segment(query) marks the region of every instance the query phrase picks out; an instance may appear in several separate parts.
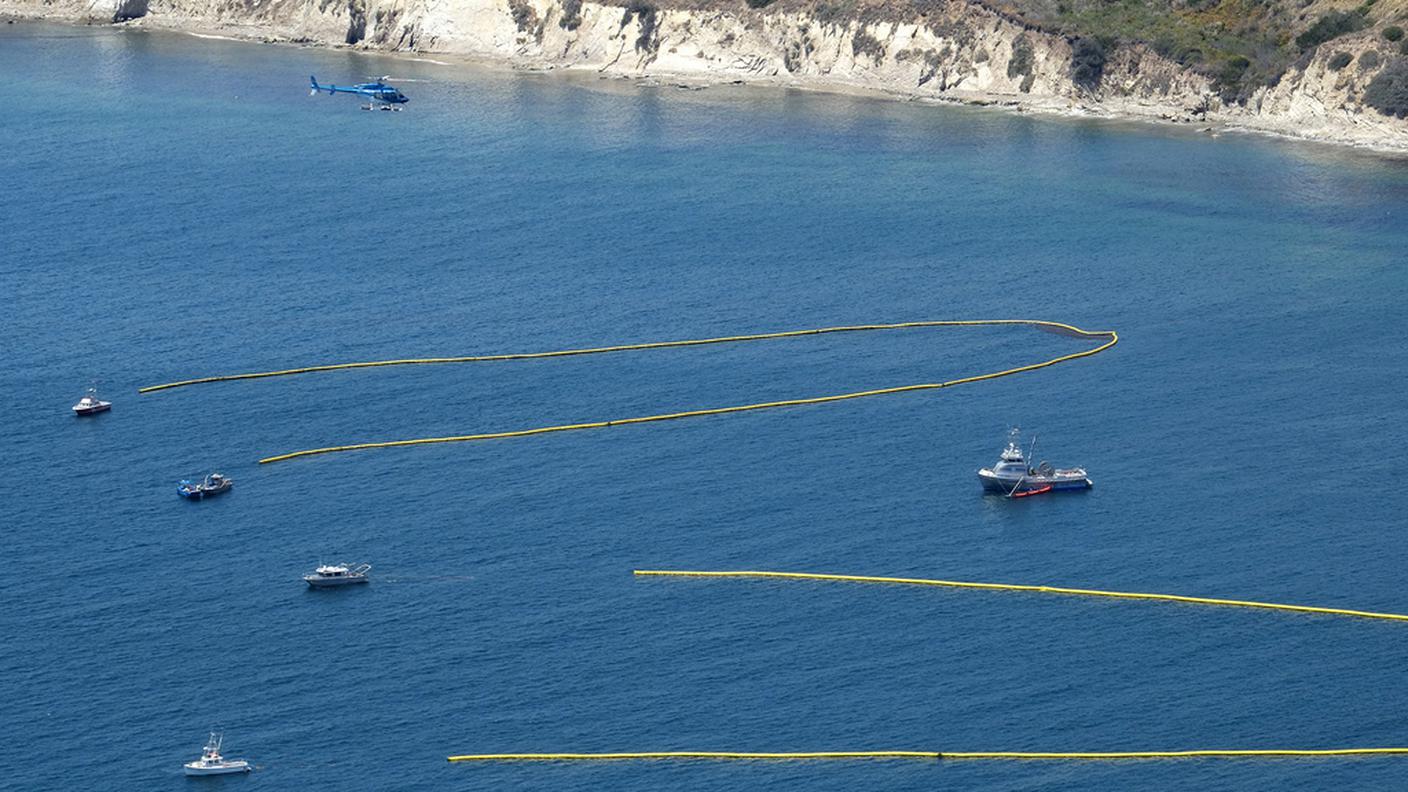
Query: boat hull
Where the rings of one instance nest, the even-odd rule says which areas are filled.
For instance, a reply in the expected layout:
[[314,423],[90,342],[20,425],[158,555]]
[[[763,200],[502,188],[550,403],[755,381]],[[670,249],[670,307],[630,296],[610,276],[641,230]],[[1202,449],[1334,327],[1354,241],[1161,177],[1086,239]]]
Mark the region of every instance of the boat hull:
[[82,407],[76,405],[72,408],[76,416],[85,416],[98,414],[107,411],[111,409],[111,404],[106,403],[102,403],[98,405]]
[[232,481],[217,488],[191,487],[193,488],[178,487],[178,494],[185,498],[199,500],[224,493],[232,489]]
[[244,773],[250,772],[252,768],[246,761],[238,760],[227,762],[223,762],[217,765],[204,765],[198,762],[184,764],[184,773],[188,776],[205,776]]
[[350,578],[337,578],[333,579],[321,578],[314,576],[304,576],[304,581],[312,588],[330,588],[369,583],[369,578],[365,576]]
[[978,477],[985,491],[1004,495],[1016,492],[1028,492],[1049,487],[1052,492],[1059,491],[1084,490],[1093,487],[1093,482],[1084,475],[1063,476],[1059,475],[1049,476],[1037,475],[1023,477],[1019,479],[997,476],[987,469],[978,471]]

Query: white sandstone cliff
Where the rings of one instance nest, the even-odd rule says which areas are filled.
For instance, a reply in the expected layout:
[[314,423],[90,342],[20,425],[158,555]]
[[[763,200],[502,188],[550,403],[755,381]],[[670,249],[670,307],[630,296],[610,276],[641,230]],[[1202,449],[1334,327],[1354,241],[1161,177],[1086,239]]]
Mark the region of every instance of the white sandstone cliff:
[[[1408,151],[1408,122],[1380,115],[1360,102],[1364,86],[1393,54],[1369,32],[1324,44],[1305,64],[1292,68],[1276,86],[1259,90],[1246,105],[1225,106],[1211,90],[1207,79],[1142,47],[1120,47],[1111,54],[1100,87],[1093,92],[1076,85],[1070,77],[1070,45],[1064,38],[1033,30],[972,1],[940,0],[923,17],[907,22],[820,18],[816,10],[754,10],[735,0],[724,10],[657,8],[647,0],[626,7],[573,0],[0,0],[0,14],[78,21],[109,22],[273,40],[464,56],[538,68],[572,68],[621,75],[660,75],[707,81],[769,82],[821,88],[870,90],[911,97],[1006,105],[1027,109],[1217,123],[1300,137]],[[1328,61],[1339,50],[1353,53],[1356,62],[1337,72]]]

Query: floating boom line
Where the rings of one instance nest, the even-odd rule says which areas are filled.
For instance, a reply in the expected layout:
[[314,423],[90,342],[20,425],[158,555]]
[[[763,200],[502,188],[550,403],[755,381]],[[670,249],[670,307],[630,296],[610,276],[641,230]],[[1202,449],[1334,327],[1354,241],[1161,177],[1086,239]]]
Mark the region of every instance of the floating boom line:
[[1056,761],[1091,760],[1095,761],[1222,758],[1319,758],[1408,755],[1408,747],[1377,747],[1373,748],[1310,749],[1208,749],[1165,751],[1095,752],[953,752],[892,750],[888,751],[801,752],[793,753],[721,752],[683,751],[610,753],[521,753],[456,755],[447,757],[449,762],[544,762],[666,760],[732,760],[755,761],[782,760],[887,760],[893,759],[933,761],[971,760]]
[[812,405],[943,388],[1006,377],[1096,355],[1118,344],[1119,336],[1115,331],[1087,331],[1067,324],[1043,320],[999,319],[995,320],[941,320],[819,328],[755,334],[574,349],[544,352],[355,362],[258,372],[202,377],[140,388],[139,393],[150,393],[199,384],[278,377],[337,370],[409,365],[473,363],[551,358],[756,341],[828,334],[941,327],[1000,326],[1026,326],[1077,338],[1103,341],[1096,347],[1013,368],[936,383],[924,383],[817,396],[580,423],[546,426],[519,430],[336,445],[269,456],[259,460],[260,465],[317,455],[382,448],[502,439],[570,431],[659,422],[698,417]]
[[828,334],[933,327],[1020,325],[1037,327],[1050,331],[1082,338],[1107,337],[1111,340],[1106,346],[1113,346],[1118,339],[1113,331],[1086,331],[1067,324],[1042,320],[1002,319],[998,320],[937,320],[882,324],[853,325],[717,337],[570,349],[553,351],[446,357],[396,359],[328,364],[278,370],[207,376],[143,387],[137,391],[144,394],[202,384],[290,376],[328,371],[396,366],[494,362],[552,358],[744,342]]
[[1167,601],[1191,604],[1262,609],[1408,622],[1408,614],[1402,614],[1299,605],[1155,593],[1113,591],[1040,585],[974,582],[911,578],[768,571],[635,570],[634,575],[644,577],[650,576],[708,578],[761,578],[925,586],[1026,592],[1078,596]]

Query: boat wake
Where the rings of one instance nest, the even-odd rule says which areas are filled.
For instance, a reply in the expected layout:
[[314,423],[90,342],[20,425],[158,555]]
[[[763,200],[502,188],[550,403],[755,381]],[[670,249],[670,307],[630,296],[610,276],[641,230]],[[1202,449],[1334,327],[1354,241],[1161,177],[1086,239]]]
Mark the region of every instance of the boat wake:
[[471,582],[477,579],[473,576],[465,575],[450,575],[448,576],[430,576],[422,577],[418,576],[383,578],[378,579],[378,584],[387,583],[454,583]]

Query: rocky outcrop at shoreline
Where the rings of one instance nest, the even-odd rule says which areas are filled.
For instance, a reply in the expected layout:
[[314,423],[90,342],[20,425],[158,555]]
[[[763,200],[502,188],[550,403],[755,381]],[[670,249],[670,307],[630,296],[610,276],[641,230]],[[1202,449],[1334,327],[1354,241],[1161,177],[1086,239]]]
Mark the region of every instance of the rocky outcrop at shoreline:
[[864,90],[905,97],[1000,105],[1024,109],[1227,126],[1317,140],[1408,152],[1408,121],[1381,114],[1363,103],[1364,89],[1394,54],[1369,30],[1312,50],[1272,85],[1261,87],[1242,103],[1224,101],[1208,78],[1137,44],[1121,46],[1101,58],[1094,75],[1080,73],[1080,42],[1046,32],[983,4],[961,0],[935,0],[907,19],[818,4],[753,8],[743,0],[696,0],[697,7],[662,7],[649,0],[626,0],[623,6],[575,0],[59,0],[0,0],[0,13],[27,18],[125,24],[163,29],[396,52],[439,53],[504,62],[523,67],[591,70],[611,75],[679,77],[698,82],[758,82],[838,90]]

